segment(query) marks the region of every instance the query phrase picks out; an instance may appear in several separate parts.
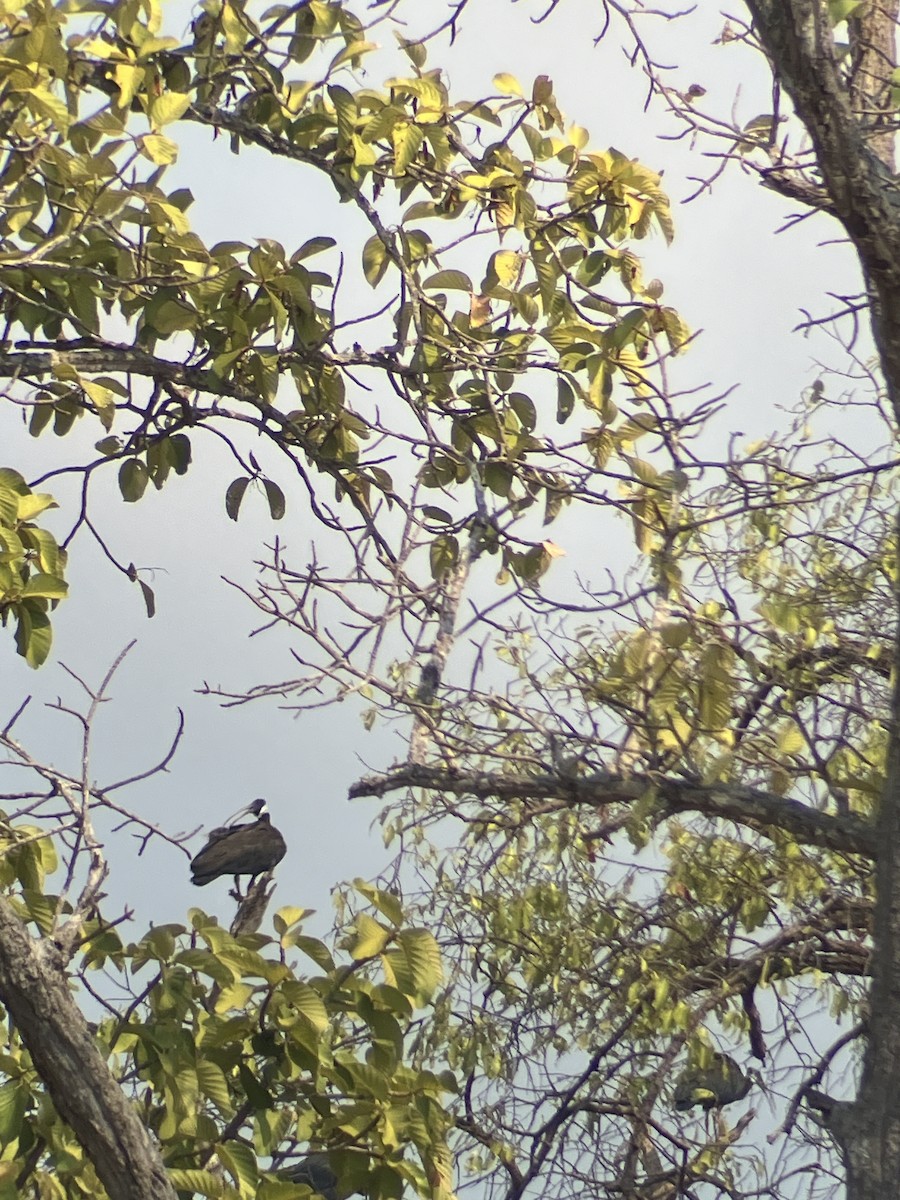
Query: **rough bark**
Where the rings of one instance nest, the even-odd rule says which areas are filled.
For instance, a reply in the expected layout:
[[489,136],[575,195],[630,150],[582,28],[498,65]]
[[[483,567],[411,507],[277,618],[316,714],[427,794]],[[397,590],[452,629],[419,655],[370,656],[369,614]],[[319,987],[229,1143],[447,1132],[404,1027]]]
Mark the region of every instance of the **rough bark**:
[[[892,705],[887,781],[878,819],[879,849],[876,859],[876,900],[874,918],[873,980],[870,1007],[869,1034],[860,1089],[855,1104],[836,1109],[831,1124],[843,1148],[848,1175],[848,1200],[879,1200],[883,1197],[896,1197],[900,1184],[900,1055],[900,675],[896,674]],[[900,661],[900,646],[895,653],[895,663]]]
[[849,91],[850,101],[869,146],[891,170],[895,170],[895,136],[897,116],[892,99],[892,75],[896,58],[896,22],[900,0],[875,0],[849,20],[852,65]]
[[[873,334],[880,354],[886,387],[896,414],[900,415],[900,184],[876,151],[885,138],[862,122],[838,62],[826,0],[746,0],[773,65],[773,69],[790,96],[812,139],[824,185],[831,199],[833,213],[841,221],[858,251],[871,302]],[[894,26],[896,0],[872,7],[879,20]]]
[[[896,58],[897,0],[872,0],[855,14],[852,24],[852,73],[849,89],[841,75],[826,0],[747,0],[757,27],[777,74],[810,134],[833,212],[842,223],[857,249],[869,292],[873,330],[887,390],[900,426],[900,186],[892,172],[894,139],[888,128],[890,95],[887,81]],[[888,778],[879,813],[871,1011],[862,1080],[856,1101],[835,1107],[829,1121],[843,1152],[849,1200],[894,1200],[900,1187],[900,952],[900,682],[892,700]],[[893,660],[900,663],[899,645]]]
[[[409,763],[385,773],[365,777],[350,787],[350,798],[380,797],[397,790],[420,788],[452,795],[521,802],[529,807],[524,817],[509,815],[510,827],[523,819],[569,807],[591,807],[602,811],[609,805],[625,805],[625,813],[614,822],[618,828],[628,820],[628,807],[652,793],[660,818],[687,812],[698,812],[713,819],[732,820],[766,835],[779,830],[805,844],[873,859],[879,844],[876,832],[869,822],[851,814],[835,816],[760,789],[737,785],[708,785],[684,779],[617,774],[602,771],[583,776],[543,775],[521,776],[461,771],[455,768]],[[613,832],[613,824],[607,824],[599,836]]]
[[0,999],[12,1019],[59,1114],[69,1124],[92,1163],[111,1200],[177,1200],[158,1151],[135,1110],[108,1070],[83,1016],[71,996],[60,953],[50,940],[33,940],[6,900],[0,897]]

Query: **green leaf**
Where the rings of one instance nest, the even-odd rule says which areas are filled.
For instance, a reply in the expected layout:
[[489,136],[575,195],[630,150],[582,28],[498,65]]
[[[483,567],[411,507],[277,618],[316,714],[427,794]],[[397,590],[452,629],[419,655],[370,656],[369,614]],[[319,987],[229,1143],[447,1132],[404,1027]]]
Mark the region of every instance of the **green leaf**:
[[[13,529],[0,524],[0,559],[9,571],[9,564],[15,564],[18,569],[24,564],[26,556],[26,541]],[[27,525],[20,530],[27,540],[28,529]],[[18,592],[19,579],[17,574],[16,586]]]
[[440,270],[423,282],[422,287],[429,290],[443,289],[448,290],[459,290],[471,293],[473,289],[472,281],[464,272],[457,270]]
[[119,486],[123,499],[127,502],[135,502],[141,499],[147,487],[150,477],[145,464],[137,459],[128,459],[121,465],[118,476]]
[[20,94],[25,97],[29,108],[37,115],[50,121],[63,136],[68,133],[70,122],[70,117],[66,106],[60,98],[56,96],[43,85],[30,88],[23,88]]
[[218,1197],[223,1194],[225,1185],[221,1176],[207,1170],[173,1168],[168,1171],[169,1180],[173,1188],[179,1192],[195,1193],[207,1197]]
[[373,42],[358,40],[350,43],[333,58],[328,69],[328,75],[337,68],[347,62],[352,62],[356,66],[356,61],[364,55],[378,49],[378,44]]
[[52,495],[44,493],[29,493],[18,498],[17,515],[19,521],[30,521],[45,511],[59,507]]
[[319,968],[329,973],[336,968],[333,957],[325,944],[319,940],[306,935],[292,936],[292,944],[299,950],[313,960]]
[[[242,1196],[251,1197],[255,1196],[259,1175],[254,1153],[250,1147],[233,1140],[226,1144],[222,1143],[216,1145],[215,1151],[227,1171],[233,1176]],[[266,1093],[257,1082],[255,1086],[251,1083],[249,1090],[254,1092],[256,1100],[261,1100]],[[248,1074],[253,1079],[252,1073],[244,1072],[241,1077],[246,1079]],[[256,1107],[260,1106],[257,1102]]]
[[312,238],[306,242],[292,255],[291,260],[292,264],[300,261],[308,257],[324,252],[333,247],[337,244],[335,239],[331,237],[322,236]]
[[273,916],[273,925],[277,933],[282,934],[288,930],[299,925],[313,910],[299,908],[295,906],[283,906]]
[[238,477],[227,487],[225,498],[225,507],[228,517],[234,521],[237,521],[241,504],[247,487],[251,481],[248,477]]
[[52,575],[61,576],[64,563],[64,558],[53,535],[49,531],[30,525],[26,525],[20,528],[21,541],[35,552],[39,566],[43,572]]
[[431,577],[440,580],[454,568],[460,558],[460,542],[451,534],[440,534],[432,543],[428,555],[431,561]]
[[249,23],[237,6],[228,3],[223,5],[220,11],[219,19],[225,34],[225,53],[229,55],[237,55],[242,51],[250,35]]
[[563,424],[573,412],[575,403],[575,393],[566,379],[560,376],[557,381],[557,423]]
[[49,619],[44,611],[34,606],[42,601],[32,601],[31,604],[25,603],[17,605],[15,610],[18,620],[16,632],[17,652],[26,659],[29,666],[36,668],[42,665],[48,657],[52,643],[52,631]]
[[725,728],[732,715],[735,682],[733,676],[734,652],[730,647],[712,642],[704,649],[700,665],[700,719],[705,729],[714,730]]
[[400,47],[407,55],[416,67],[421,69],[424,65],[427,58],[427,48],[423,42],[408,40],[395,30],[394,35],[397,39]]
[[31,918],[38,927],[41,933],[47,935],[52,931],[56,914],[57,898],[46,895],[39,891],[24,889],[22,895]]
[[114,70],[113,77],[119,89],[118,106],[123,109],[129,108],[137,92],[142,88],[145,78],[145,68],[131,63],[117,63]]
[[270,480],[264,478],[263,483],[266,492],[270,513],[273,520],[279,520],[283,518],[285,514],[286,508],[285,498],[282,490],[277,484]]
[[30,491],[21,473],[12,468],[0,468],[0,487],[6,488],[18,495],[27,495]]
[[111,391],[93,379],[82,379],[82,387],[86,395],[97,410],[97,416],[101,420],[104,430],[112,430],[115,413],[115,397]]
[[165,92],[152,100],[149,106],[149,116],[152,127],[155,131],[183,116],[190,106],[192,97],[188,94],[181,94],[174,92]]
[[443,975],[439,949],[433,935],[423,929],[401,930],[397,938],[397,946],[384,956],[385,968],[393,977],[394,985],[421,1006],[428,1002],[442,981]]
[[364,896],[385,916],[396,926],[400,926],[404,918],[402,905],[397,897],[360,878],[355,878],[352,885]]
[[388,1099],[390,1092],[388,1077],[381,1071],[367,1063],[348,1062],[341,1065],[351,1078],[354,1092],[364,1095],[368,1094],[383,1102]]
[[673,354],[677,354],[690,339],[691,335],[690,329],[674,308],[664,307],[659,310],[659,317]]
[[362,257],[363,269],[365,277],[372,287],[376,287],[382,279],[390,263],[390,259],[385,246],[380,237],[376,234],[369,238],[364,247]]
[[857,11],[864,7],[866,0],[827,0],[829,17],[833,26],[846,21],[855,15]]
[[366,914],[359,914],[355,921],[356,938],[352,945],[350,952],[354,959],[363,959],[373,957],[382,953],[391,940],[392,932]]
[[228,1083],[222,1070],[218,1065],[207,1058],[198,1058],[196,1066],[198,1083],[203,1094],[213,1101],[224,1115],[230,1115],[234,1107],[231,1098]]
[[23,597],[51,599],[56,600],[65,598],[68,591],[68,584],[61,579],[52,575],[43,573],[33,574],[27,581],[22,592]]
[[160,303],[149,306],[146,312],[146,321],[155,331],[163,336],[167,336],[179,331],[190,330],[196,327],[198,319],[198,313],[192,307],[178,300],[170,299],[164,299]]
[[155,594],[152,588],[143,580],[137,579],[136,581],[140,587],[144,601],[148,618],[153,618],[156,611],[155,598]]
[[152,133],[143,135],[137,142],[141,151],[151,162],[160,165],[169,165],[177,161],[178,155],[178,145],[166,136],[159,134]]
[[491,256],[483,285],[485,291],[498,288],[507,289],[515,288],[521,276],[524,258],[515,250],[498,250]]
[[54,415],[54,405],[52,400],[38,399],[34,405],[29,423],[29,433],[34,437],[39,436],[52,420]]
[[22,1132],[22,1123],[27,1107],[27,1090],[20,1080],[5,1082],[0,1088],[0,1142],[5,1146],[19,1138]]
[[281,985],[282,993],[296,1010],[304,1015],[318,1033],[323,1033],[329,1028],[330,1018],[324,1002],[318,992],[308,984],[294,980],[286,980]]
[[776,739],[777,748],[782,755],[789,756],[796,755],[806,748],[807,742],[799,727],[792,721],[782,726],[778,731]]
[[10,528],[16,525],[18,518],[20,498],[19,494],[12,489],[0,482],[0,523]]
[[334,106],[338,126],[339,140],[342,145],[351,142],[358,115],[357,105],[352,93],[345,88],[333,85],[328,87],[328,94]]
[[409,165],[413,162],[424,140],[424,132],[420,126],[406,123],[398,123],[392,131],[392,139],[394,148],[395,168],[398,174],[404,173]]
[[510,406],[515,413],[523,430],[530,432],[535,429],[537,418],[536,408],[532,399],[527,395],[517,392],[509,394],[508,401]]
[[492,81],[495,88],[502,94],[524,98],[524,92],[519,82],[516,77],[509,73],[503,72],[495,74]]
[[441,534],[432,541],[429,553],[432,577],[436,580],[440,580],[455,567],[459,557],[459,546],[458,539],[452,534]]
[[534,81],[532,91],[532,98],[534,104],[541,105],[548,105],[553,103],[553,84],[551,79],[547,76],[542,74],[537,76]]

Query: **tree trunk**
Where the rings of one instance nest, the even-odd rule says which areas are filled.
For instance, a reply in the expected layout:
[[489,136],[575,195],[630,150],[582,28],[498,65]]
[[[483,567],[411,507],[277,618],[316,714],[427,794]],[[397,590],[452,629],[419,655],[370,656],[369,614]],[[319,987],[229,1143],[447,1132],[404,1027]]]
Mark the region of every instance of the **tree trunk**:
[[[891,105],[890,77],[896,60],[897,0],[869,0],[851,20],[850,87],[837,60],[827,0],[747,0],[776,76],[786,89],[809,132],[833,210],[856,246],[869,292],[874,340],[879,350],[884,381],[900,429],[900,185],[893,174],[895,134],[886,126],[897,121]],[[900,866],[900,678],[892,697],[887,781],[878,816],[873,971],[867,1046],[860,1089],[853,1104],[836,1105],[829,1124],[843,1152],[849,1200],[894,1200],[900,1192]],[[900,643],[895,632],[894,664],[900,666]]]
[[70,993],[61,955],[50,940],[33,940],[6,900],[0,897],[0,999],[17,1028],[57,1110],[72,1129],[112,1200],[177,1200],[158,1151],[136,1111],[110,1073],[99,1052],[85,1020]]

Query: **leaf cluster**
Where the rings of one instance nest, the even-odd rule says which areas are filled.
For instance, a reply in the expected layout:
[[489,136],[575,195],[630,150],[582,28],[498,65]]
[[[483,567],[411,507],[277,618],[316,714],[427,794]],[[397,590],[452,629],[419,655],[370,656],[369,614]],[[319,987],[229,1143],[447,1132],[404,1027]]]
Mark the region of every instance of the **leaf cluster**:
[[1,468],[0,474],[0,621],[6,626],[11,617],[15,624],[16,651],[33,667],[39,667],[50,653],[52,634],[49,613],[67,593],[68,586],[64,578],[66,555],[50,532],[36,523],[35,518],[57,505],[50,494],[32,492],[20,473],[11,468]]
[[[447,1098],[456,1088],[454,1077],[412,1065],[407,1041],[441,976],[435,940],[425,930],[407,927],[396,900],[369,888],[375,903],[391,912],[385,924],[362,913],[348,942],[351,957],[340,963],[322,941],[303,933],[304,910],[284,907],[274,915],[275,937],[253,934],[232,936],[207,914],[192,909],[189,926],[157,925],[136,942],[124,942],[115,928],[96,918],[85,925],[79,970],[85,1005],[97,1010],[94,1039],[115,1078],[132,1098],[159,1144],[170,1179],[178,1191],[234,1200],[303,1198],[309,1187],[287,1182],[283,1173],[310,1146],[326,1148],[341,1191],[395,1200],[409,1190],[425,1196],[450,1195]],[[3,1147],[2,1194],[71,1197],[97,1194],[99,1185],[87,1155],[53,1109],[16,1031],[9,1027],[0,1088],[0,1141]],[[45,932],[57,899],[44,890],[44,874],[55,868],[50,841],[27,841],[28,830],[18,827],[9,834],[18,849],[3,858],[4,872],[15,877],[20,913]],[[307,969],[288,957],[299,954]]]

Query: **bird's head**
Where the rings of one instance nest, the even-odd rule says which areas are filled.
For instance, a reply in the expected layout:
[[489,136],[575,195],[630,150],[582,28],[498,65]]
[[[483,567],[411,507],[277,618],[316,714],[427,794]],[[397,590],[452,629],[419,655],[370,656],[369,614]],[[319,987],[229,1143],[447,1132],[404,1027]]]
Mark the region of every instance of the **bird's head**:
[[248,805],[243,807],[227,819],[227,826],[232,826],[240,822],[240,818],[247,816],[254,817],[258,820],[269,820],[269,814],[266,802],[264,798],[257,798]]

